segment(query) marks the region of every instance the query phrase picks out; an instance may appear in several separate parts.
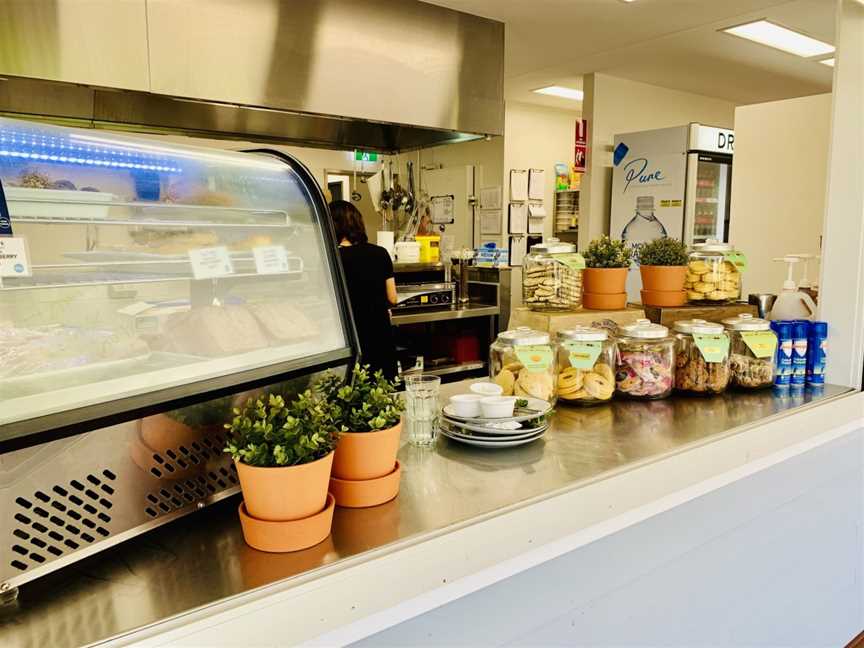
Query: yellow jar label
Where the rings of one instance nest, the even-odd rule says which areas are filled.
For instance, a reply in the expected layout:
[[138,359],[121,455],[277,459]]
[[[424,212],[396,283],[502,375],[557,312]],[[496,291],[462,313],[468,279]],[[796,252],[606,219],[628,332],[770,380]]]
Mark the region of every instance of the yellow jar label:
[[579,369],[588,370],[593,368],[602,350],[602,342],[598,341],[578,341],[571,340],[562,342],[569,355],[569,361],[571,366]]
[[740,333],[742,339],[756,358],[766,358],[775,356],[777,346],[777,336],[771,331],[751,331]]
[[520,346],[516,347],[515,352],[517,357],[521,363],[529,373],[539,373],[548,372],[553,365],[553,352],[551,346],[547,345],[531,345],[529,346]]

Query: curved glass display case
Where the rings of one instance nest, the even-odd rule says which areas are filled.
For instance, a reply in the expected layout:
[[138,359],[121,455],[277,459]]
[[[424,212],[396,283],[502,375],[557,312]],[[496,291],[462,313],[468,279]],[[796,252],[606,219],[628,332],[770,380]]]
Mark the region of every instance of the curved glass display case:
[[24,238],[29,260],[0,278],[0,447],[21,446],[26,436],[64,429],[72,434],[127,420],[209,394],[219,395],[301,372],[347,363],[356,349],[324,198],[309,171],[294,159],[274,151],[235,152],[170,143],[166,140],[0,119],[0,177],[14,236]]

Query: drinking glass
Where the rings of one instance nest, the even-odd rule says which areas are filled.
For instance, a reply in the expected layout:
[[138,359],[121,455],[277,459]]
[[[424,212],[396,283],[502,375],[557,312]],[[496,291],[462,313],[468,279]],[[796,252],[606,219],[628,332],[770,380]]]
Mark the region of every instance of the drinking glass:
[[434,443],[437,430],[440,408],[439,401],[440,377],[428,375],[410,375],[405,377],[405,415],[404,419],[409,443],[418,446],[428,446]]

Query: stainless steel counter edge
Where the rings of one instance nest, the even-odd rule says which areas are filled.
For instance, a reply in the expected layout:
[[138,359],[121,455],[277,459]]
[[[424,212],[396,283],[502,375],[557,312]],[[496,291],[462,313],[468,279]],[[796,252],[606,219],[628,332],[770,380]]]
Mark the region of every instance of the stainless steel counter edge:
[[756,423],[739,426],[596,475],[446,527],[409,537],[326,566],[190,611],[115,638],[107,643],[153,645],[245,644],[272,639],[272,623],[288,614],[306,621],[302,624],[281,624],[280,640],[287,643],[338,644],[356,640],[611,533],[846,433],[864,422],[864,395],[847,391],[785,413],[769,416]]
[[442,310],[433,309],[425,310],[418,310],[407,313],[395,312],[392,317],[392,323],[395,325],[420,323],[449,320],[494,316],[499,314],[500,310],[498,306],[479,305],[470,305],[464,308],[458,308]]

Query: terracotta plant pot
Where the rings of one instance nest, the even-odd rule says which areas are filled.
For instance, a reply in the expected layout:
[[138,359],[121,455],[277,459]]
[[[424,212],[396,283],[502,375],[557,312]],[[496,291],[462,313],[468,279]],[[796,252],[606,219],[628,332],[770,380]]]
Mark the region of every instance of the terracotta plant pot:
[[400,482],[401,470],[400,464],[397,460],[390,474],[375,479],[361,480],[345,480],[333,477],[330,481],[330,492],[335,496],[337,506],[349,508],[363,508],[377,506],[393,499],[398,495]]
[[239,513],[245,541],[252,547],[261,551],[274,552],[287,552],[300,550],[317,545],[326,539],[330,534],[335,506],[335,497],[330,494],[325,494],[325,506],[315,514],[302,519],[295,520],[275,521],[263,520],[250,516],[245,502],[240,502]]
[[338,479],[356,481],[375,479],[386,476],[393,472],[399,445],[402,426],[401,420],[397,425],[387,429],[371,432],[344,432],[340,434],[340,439],[335,452],[332,475]]
[[326,456],[314,462],[295,466],[279,467],[256,467],[235,461],[247,514],[261,521],[286,521],[303,519],[318,514],[324,509],[327,498],[329,481],[334,455],[333,451]]
[[678,307],[687,304],[687,296],[686,291],[653,291],[641,290],[642,302],[643,306],[666,307]]
[[619,295],[626,292],[626,282],[629,268],[586,268],[583,272],[583,288],[585,293],[590,293],[594,295],[607,294],[614,294]]
[[627,303],[627,292],[617,294],[605,294],[583,293],[583,307],[592,310],[620,310],[625,308]]
[[643,289],[647,292],[678,292],[683,290],[687,271],[687,266],[646,266],[642,265],[640,269],[642,280]]

